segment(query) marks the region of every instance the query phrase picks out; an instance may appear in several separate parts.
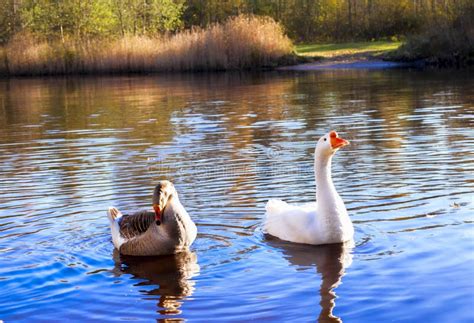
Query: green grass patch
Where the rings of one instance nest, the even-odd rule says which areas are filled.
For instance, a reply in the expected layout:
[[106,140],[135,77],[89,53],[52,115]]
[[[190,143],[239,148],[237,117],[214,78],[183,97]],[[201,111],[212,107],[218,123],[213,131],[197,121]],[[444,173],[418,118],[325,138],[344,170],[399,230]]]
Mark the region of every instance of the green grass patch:
[[296,46],[297,55],[306,56],[333,57],[347,55],[362,54],[364,53],[379,54],[398,49],[402,44],[402,42],[384,41],[374,41],[370,42],[359,42],[341,43],[319,44],[302,44]]

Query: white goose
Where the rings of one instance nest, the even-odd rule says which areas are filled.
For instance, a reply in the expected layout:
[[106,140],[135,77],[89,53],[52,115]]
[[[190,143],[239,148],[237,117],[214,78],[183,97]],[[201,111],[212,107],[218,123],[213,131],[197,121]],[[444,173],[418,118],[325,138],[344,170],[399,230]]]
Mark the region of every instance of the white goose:
[[315,148],[314,167],[316,182],[316,203],[311,203],[300,205],[290,205],[280,200],[270,200],[266,206],[266,217],[264,225],[265,232],[286,241],[317,245],[324,244],[339,243],[352,240],[354,232],[353,226],[343,201],[336,191],[331,175],[331,160],[337,150],[349,144],[347,140],[341,139],[334,130],[319,139]]
[[177,192],[172,183],[168,181],[162,181],[154,188],[153,199],[153,211],[140,211],[130,215],[124,215],[116,208],[110,207],[107,212],[110,223],[113,243],[116,248],[124,255],[142,256],[153,256],[173,254],[183,251],[186,251],[196,238],[197,232],[196,226],[180,202],[178,196]]

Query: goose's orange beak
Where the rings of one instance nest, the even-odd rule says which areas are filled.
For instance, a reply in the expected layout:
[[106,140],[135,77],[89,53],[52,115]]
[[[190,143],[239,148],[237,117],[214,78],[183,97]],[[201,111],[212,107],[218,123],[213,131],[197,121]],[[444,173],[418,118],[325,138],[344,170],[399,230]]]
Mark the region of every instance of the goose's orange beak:
[[330,133],[330,139],[331,147],[334,149],[342,148],[343,147],[350,144],[349,141],[339,137],[337,133],[338,132],[332,131]]
[[157,225],[160,225],[161,223],[161,216],[162,214],[160,206],[157,204],[153,204],[153,208],[155,212],[155,220]]

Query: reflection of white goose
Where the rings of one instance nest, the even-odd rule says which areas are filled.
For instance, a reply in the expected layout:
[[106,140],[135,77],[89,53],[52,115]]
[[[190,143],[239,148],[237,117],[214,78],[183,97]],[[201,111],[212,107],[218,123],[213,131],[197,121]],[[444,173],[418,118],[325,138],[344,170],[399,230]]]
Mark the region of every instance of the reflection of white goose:
[[282,250],[285,257],[291,265],[303,268],[307,268],[311,266],[315,266],[317,271],[321,276],[321,283],[319,291],[320,297],[320,309],[318,322],[342,322],[341,319],[333,315],[333,311],[335,306],[335,301],[337,297],[334,289],[338,287],[345,273],[345,269],[351,265],[352,261],[352,256],[351,251],[353,246],[353,242],[345,243],[332,244],[313,246],[290,243],[276,239],[269,239],[269,244],[273,247]]
[[314,167],[316,182],[316,202],[302,205],[290,205],[280,200],[270,200],[266,206],[266,217],[264,227],[266,232],[283,240],[300,243],[312,244],[316,245],[345,242],[353,239],[354,230],[343,201],[336,191],[331,175],[331,165],[332,157],[339,148],[346,146],[349,142],[339,137],[335,130],[318,139],[315,151]]
[[108,213],[114,246],[124,255],[145,256],[152,256],[174,254],[182,251],[186,251],[196,238],[197,232],[196,226],[180,202],[176,190],[171,182],[167,181],[162,181],[154,188],[153,199],[153,207],[154,211],[143,211],[128,215],[124,215],[117,209],[113,207],[109,208]]

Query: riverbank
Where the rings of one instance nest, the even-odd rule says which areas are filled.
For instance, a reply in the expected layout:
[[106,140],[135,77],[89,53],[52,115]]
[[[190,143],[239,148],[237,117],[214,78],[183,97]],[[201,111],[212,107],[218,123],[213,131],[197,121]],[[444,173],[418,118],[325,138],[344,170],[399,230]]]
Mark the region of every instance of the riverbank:
[[[232,70],[269,70],[299,71],[349,69],[384,69],[433,66],[428,59],[407,57],[405,44],[398,41],[384,41],[319,44],[302,44],[294,46],[274,21],[257,19],[252,21],[247,18],[232,19],[223,25],[215,25],[207,29],[182,32],[170,38],[126,37],[112,41],[90,42],[86,44],[68,43],[39,43],[28,36],[11,43],[7,49],[0,48],[0,76],[89,74],[93,75],[139,73],[143,74],[161,72],[208,72]],[[263,28],[258,37],[249,32],[253,28]]]
[[[31,75],[107,74],[202,71],[275,69],[282,70],[309,70],[355,68],[374,69],[399,67],[405,64],[398,62],[388,62],[381,59],[385,54],[400,47],[401,42],[378,41],[370,42],[356,42],[332,44],[306,44],[293,46],[290,40],[284,36],[279,26],[274,21],[257,19],[251,20],[240,18],[229,21],[223,25],[216,25],[208,29],[184,32],[169,38],[126,37],[110,41],[82,43],[54,43],[40,42],[27,35],[10,43],[0,54],[3,58],[0,62],[0,75],[7,76]],[[249,30],[260,29],[259,36],[253,35]],[[233,38],[234,42],[226,41]]]
[[383,41],[376,41],[372,42],[356,42],[329,44],[307,44],[297,45],[295,49],[298,56],[307,60],[307,62],[279,67],[278,70],[287,70],[304,71],[315,70],[338,69],[380,69],[404,67],[411,64],[400,62],[388,61],[384,59],[387,54],[397,50],[402,44],[401,42]]
[[473,40],[469,38],[469,34],[455,25],[456,28],[444,27],[444,32],[437,33],[432,29],[423,34],[409,37],[405,43],[384,41],[341,43],[337,44],[305,44],[296,46],[296,53],[299,57],[308,61],[279,67],[278,70],[289,70],[302,71],[336,69],[380,69],[413,67],[420,68],[471,68],[474,64],[474,55]]
[[295,48],[296,53],[300,56],[318,58],[329,58],[337,60],[341,60],[347,57],[351,57],[357,55],[363,57],[377,57],[398,49],[403,43],[399,41],[381,41],[361,42],[334,43],[322,44],[304,44],[296,45]]

